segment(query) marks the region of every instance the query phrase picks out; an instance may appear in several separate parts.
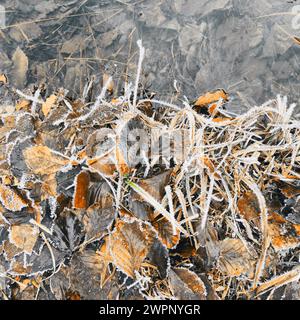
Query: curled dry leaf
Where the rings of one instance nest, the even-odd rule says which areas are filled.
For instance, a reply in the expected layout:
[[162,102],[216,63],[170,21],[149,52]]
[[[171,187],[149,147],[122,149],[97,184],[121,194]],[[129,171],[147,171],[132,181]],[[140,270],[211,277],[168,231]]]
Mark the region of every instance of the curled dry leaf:
[[214,102],[216,102],[222,99],[226,101],[228,100],[228,94],[222,89],[220,89],[212,92],[208,92],[205,94],[200,96],[197,100],[194,105],[197,107],[200,107],[205,106]]
[[36,174],[47,175],[54,174],[64,166],[69,163],[69,159],[60,154],[59,154],[45,146],[31,146],[33,147],[26,148],[23,152],[26,164],[32,171],[32,172]]
[[147,255],[151,246],[155,239],[156,235],[152,228],[148,224],[140,222],[136,220],[129,222],[118,220],[116,224],[114,232],[110,235],[108,244],[113,263],[121,270],[131,278],[135,278],[135,272],[139,270],[143,262]]
[[28,206],[25,200],[12,188],[3,184],[0,184],[0,200],[4,207],[7,209],[11,211],[21,211],[22,209],[23,208]]
[[254,274],[254,263],[255,261],[253,256],[249,253],[247,249],[243,243],[240,239],[233,239],[227,238],[222,241],[220,241],[219,246],[219,250],[218,267],[221,272],[226,274],[231,277],[238,276],[245,274],[249,275],[251,278]]
[[75,187],[73,201],[73,207],[77,209],[86,209],[88,206],[89,189],[90,177],[89,173],[87,171],[83,171],[79,173],[75,179]]
[[184,268],[171,268],[169,275],[169,283],[175,297],[180,300],[206,300],[207,293],[206,288],[202,280],[194,272]]
[[21,249],[25,252],[29,254],[31,254],[34,246],[37,240],[39,232],[37,227],[34,226],[29,224],[23,224],[19,225],[14,225],[11,227],[10,236],[10,240],[12,244]]

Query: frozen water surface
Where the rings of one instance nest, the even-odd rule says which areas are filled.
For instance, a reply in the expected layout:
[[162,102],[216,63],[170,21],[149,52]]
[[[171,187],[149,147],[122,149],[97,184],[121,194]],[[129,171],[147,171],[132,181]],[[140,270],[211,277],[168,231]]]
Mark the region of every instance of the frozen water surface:
[[[146,49],[146,55],[143,67],[143,83],[159,94],[160,98],[175,101],[185,95],[190,99],[194,99],[203,92],[221,87],[229,92],[231,99],[231,107],[234,111],[241,112],[252,106],[263,102],[279,93],[289,96],[290,101],[299,102],[300,94],[299,86],[300,74],[299,62],[300,44],[295,43],[293,36],[300,37],[300,2],[283,0],[104,0],[73,0],[65,1],[51,0],[47,1],[33,0],[1,0],[0,4],[5,10],[5,23],[1,22],[0,43],[0,71],[10,75],[13,65],[12,57],[18,45],[29,58],[29,64],[25,86],[43,82],[47,84],[49,92],[54,88],[64,87],[70,90],[70,95],[75,96],[81,95],[85,82],[93,76],[100,86],[103,72],[111,74],[121,88],[126,79],[133,80],[136,68],[138,51],[136,40],[141,38]],[[175,79],[180,93],[176,93],[173,85]]]

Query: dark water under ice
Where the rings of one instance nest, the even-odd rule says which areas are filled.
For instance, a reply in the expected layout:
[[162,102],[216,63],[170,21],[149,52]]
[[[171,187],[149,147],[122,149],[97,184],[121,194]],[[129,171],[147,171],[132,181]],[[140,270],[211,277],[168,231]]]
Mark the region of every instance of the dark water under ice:
[[259,104],[279,93],[289,96],[290,101],[299,103],[300,95],[300,45],[293,41],[293,36],[300,36],[300,23],[297,14],[300,10],[300,1],[276,0],[108,0],[68,0],[64,1],[52,0],[0,0],[1,8],[6,14],[0,13],[0,21],[2,28],[0,35],[0,73],[5,72],[9,76],[13,67],[12,56],[18,45],[29,58],[29,67],[25,85],[44,82],[48,85],[49,91],[60,86],[67,88],[73,96],[81,95],[85,82],[93,76],[100,82],[103,72],[112,74],[121,87],[125,79],[134,80],[138,53],[136,42],[140,37],[146,49],[146,55],[143,67],[143,83],[158,93],[161,98],[176,101],[176,95],[173,84],[176,79],[181,97],[185,95],[192,100],[205,91],[220,88],[227,90],[231,97],[231,109],[242,112],[253,105]]

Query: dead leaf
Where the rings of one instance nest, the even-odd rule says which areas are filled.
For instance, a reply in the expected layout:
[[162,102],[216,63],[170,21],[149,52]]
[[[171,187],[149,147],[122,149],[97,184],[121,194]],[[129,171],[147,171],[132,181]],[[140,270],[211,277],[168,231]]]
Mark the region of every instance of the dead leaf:
[[19,88],[23,88],[26,82],[26,76],[28,69],[28,58],[24,52],[19,48],[21,47],[17,47],[12,57],[13,65],[12,77],[12,81],[15,87]]
[[131,169],[126,162],[122,153],[117,144],[115,148],[116,162],[116,166],[121,175],[123,176],[129,173],[130,173]]
[[[139,182],[139,186],[142,188],[158,201],[161,201],[165,193],[165,187],[168,183],[169,182],[172,171],[173,170],[168,170],[166,171],[161,173],[157,175],[150,178],[145,179],[141,179]],[[132,199],[133,197],[133,200],[143,201],[144,199],[136,193],[134,193]]]
[[28,206],[25,200],[12,188],[3,184],[0,184],[0,199],[1,203],[5,206],[5,208],[11,211],[21,211],[22,209],[23,208]]
[[52,174],[46,175],[45,175],[42,180],[43,180],[41,188],[42,193],[43,192],[42,196],[42,200],[48,198],[49,195],[55,197],[57,196],[57,182],[55,173]]
[[268,220],[268,232],[271,238],[271,243],[275,251],[286,250],[292,249],[300,245],[300,233],[297,232],[300,231],[299,225],[295,225],[288,221],[278,214],[273,212],[269,215]]
[[159,239],[155,239],[155,240],[152,245],[147,256],[147,260],[149,260],[150,264],[154,265],[157,269],[161,278],[163,279],[167,277],[169,269],[170,269],[170,262],[168,250],[162,243]]
[[88,197],[89,193],[88,192],[89,188],[90,176],[88,172],[87,171],[83,171],[79,173],[75,179],[75,187],[73,201],[73,207],[77,209],[86,209],[88,206]]
[[198,277],[196,273],[184,268],[172,268],[170,272],[169,277],[170,286],[173,292],[174,296],[181,300],[206,300],[207,293],[206,288],[202,280]]
[[212,92],[208,92],[205,94],[199,97],[195,103],[194,106],[199,107],[205,106],[214,102],[218,102],[220,100],[218,99],[223,99],[224,101],[228,101],[228,94],[222,89],[220,89]]
[[108,242],[109,244],[109,238],[108,236],[104,238],[104,242],[101,247],[99,251],[97,251],[97,253],[100,257],[101,264],[100,273],[100,286],[102,289],[109,278],[108,267],[110,263],[112,263],[113,260],[111,255],[110,252]]
[[114,264],[121,270],[131,278],[135,278],[135,271],[139,271],[142,263],[146,257],[153,242],[155,238],[155,233],[149,225],[145,223],[139,222],[136,220],[129,222],[118,220],[116,224],[114,232],[110,236],[108,244],[110,249],[110,253]]
[[92,205],[88,207],[83,217],[83,223],[87,238],[99,237],[103,235],[104,233],[114,220],[115,216],[114,202],[109,187],[106,183],[102,183],[93,193],[93,190],[90,191],[90,200],[92,200]]
[[106,85],[107,89],[110,93],[112,93],[114,89],[114,81],[112,79],[108,79],[110,78],[110,75],[106,73],[104,73],[103,76],[102,80],[103,82],[103,86]]
[[7,84],[8,80],[6,75],[4,74],[0,74],[0,83],[5,84]]
[[110,155],[107,156],[99,157],[100,158],[89,159],[87,160],[87,164],[91,170],[92,171],[97,171],[106,176],[112,176],[116,170],[116,167],[114,163],[113,164]]
[[35,174],[47,175],[55,173],[59,170],[64,166],[69,163],[69,159],[60,154],[57,153],[45,146],[33,146],[25,149],[23,152],[26,164]]
[[280,181],[279,186],[280,191],[284,194],[284,196],[290,199],[291,198],[298,196],[300,193],[300,187],[296,186],[293,185],[282,181]]
[[231,277],[238,276],[244,274],[248,274],[250,278],[254,275],[254,260],[243,243],[240,239],[233,239],[227,238],[219,242],[219,252],[218,267],[221,272],[226,274]]
[[175,247],[178,243],[180,239],[180,232],[177,228],[177,231],[174,235],[172,224],[165,218],[161,218],[153,221],[152,220],[152,224],[157,231],[159,237],[164,245],[169,249]]
[[16,246],[21,249],[25,252],[29,254],[31,254],[34,246],[37,240],[39,232],[38,228],[32,225],[28,224],[23,224],[19,225],[13,225],[11,228],[10,237],[10,241]]
[[222,123],[222,122],[227,123],[227,122],[232,120],[232,118],[224,117],[217,117],[212,119],[213,122]]
[[252,222],[259,230],[260,228],[260,210],[258,201],[256,195],[251,191],[247,191],[240,197],[237,203],[239,214],[249,222]]
[[51,96],[46,99],[46,100],[42,105],[42,111],[45,116],[47,116],[51,110],[53,106],[57,101],[57,96],[54,94],[51,95]]
[[16,105],[16,110],[18,111],[23,110],[25,111],[29,111],[31,102],[27,100],[23,99],[19,101],[18,101]]

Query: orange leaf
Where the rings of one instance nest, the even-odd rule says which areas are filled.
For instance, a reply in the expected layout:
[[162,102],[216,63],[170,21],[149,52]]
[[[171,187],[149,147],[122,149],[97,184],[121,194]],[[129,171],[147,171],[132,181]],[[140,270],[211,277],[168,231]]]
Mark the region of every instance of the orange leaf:
[[4,74],[0,74],[0,82],[3,82],[1,83],[6,84],[8,81],[7,76]]
[[[271,242],[273,247],[276,251],[292,249],[300,245],[299,233],[300,229],[300,225],[295,225],[288,221],[278,214],[273,212],[268,218],[268,231],[271,238]],[[296,234],[297,236],[292,235]]]
[[1,184],[0,187],[0,200],[1,202],[6,208],[7,209],[11,211],[20,211],[22,208],[27,207],[27,204],[15,190],[5,185]]
[[110,75],[106,73],[104,73],[103,76],[103,86],[105,85],[107,86],[107,90],[111,93],[113,92],[114,88],[114,82],[111,78],[109,82]]
[[24,110],[28,111],[29,109],[29,107],[31,102],[27,100],[22,99],[22,101],[21,99],[18,103],[17,101],[16,108],[17,111]]
[[20,225],[13,225],[11,228],[10,239],[13,244],[24,251],[25,252],[29,254],[31,254],[31,253],[36,242],[38,237],[39,231],[38,233],[38,228],[32,225],[28,224],[22,224]]
[[121,220],[118,220],[115,227],[115,231],[110,235],[108,245],[110,249],[110,253],[114,264],[121,270],[131,278],[135,278],[135,271],[139,270],[150,249],[151,245],[154,241],[156,235],[154,231],[148,224],[140,222],[134,220],[130,222],[126,222]]
[[73,202],[73,207],[77,209],[86,209],[88,206],[88,191],[89,187],[90,177],[89,173],[85,171],[81,171],[77,176],[75,182],[75,188]]
[[46,99],[46,100],[42,105],[42,111],[45,116],[47,116],[49,113],[51,109],[56,102],[57,100],[57,96],[53,94],[51,96]]
[[194,105],[200,107],[205,106],[212,103],[217,102],[221,99],[228,101],[228,94],[222,89],[220,89],[212,92],[208,92],[205,94],[199,97]]
[[33,146],[26,149],[23,152],[26,164],[35,174],[48,175],[55,173],[69,162],[69,159],[57,153],[45,146],[39,145],[41,146]]
[[253,192],[251,191],[246,191],[239,199],[237,203],[238,208],[240,215],[244,218],[249,222],[253,222],[256,227],[260,229],[260,211],[259,204],[257,198]]
[[177,229],[175,235],[173,232],[173,228],[170,222],[164,218],[152,222],[152,224],[157,231],[158,235],[162,242],[168,249],[172,248],[177,245],[180,239],[180,233]]

